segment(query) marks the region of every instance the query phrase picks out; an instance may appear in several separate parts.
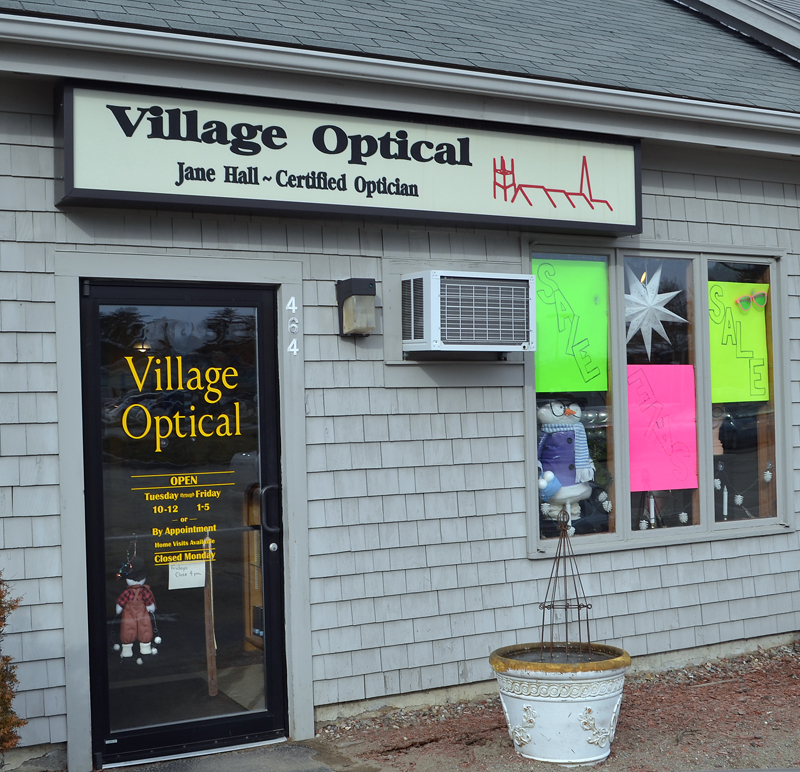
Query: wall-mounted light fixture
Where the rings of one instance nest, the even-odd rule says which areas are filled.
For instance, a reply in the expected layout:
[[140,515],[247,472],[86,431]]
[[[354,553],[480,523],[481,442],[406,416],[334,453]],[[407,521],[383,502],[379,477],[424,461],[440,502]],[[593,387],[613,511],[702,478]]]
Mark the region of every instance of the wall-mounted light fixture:
[[376,292],[376,280],[365,278],[352,278],[336,282],[336,290],[339,316],[340,336],[367,336],[375,330],[376,326],[375,298]]

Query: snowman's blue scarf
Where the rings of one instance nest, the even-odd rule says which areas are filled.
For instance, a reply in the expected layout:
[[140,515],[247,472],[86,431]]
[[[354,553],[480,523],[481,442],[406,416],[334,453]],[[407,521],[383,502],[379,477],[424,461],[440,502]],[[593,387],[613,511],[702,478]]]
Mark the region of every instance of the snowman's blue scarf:
[[[574,442],[576,482],[586,482],[594,480],[595,466],[590,457],[584,426],[580,423],[544,423],[539,425],[542,433],[572,432],[574,436]],[[538,449],[540,453],[544,439],[544,435],[539,439]]]

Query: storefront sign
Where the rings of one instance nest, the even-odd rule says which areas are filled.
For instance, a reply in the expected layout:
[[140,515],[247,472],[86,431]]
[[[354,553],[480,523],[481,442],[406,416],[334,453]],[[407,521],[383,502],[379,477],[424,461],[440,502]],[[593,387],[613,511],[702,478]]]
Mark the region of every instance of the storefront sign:
[[180,589],[187,589],[204,587],[206,579],[206,573],[205,568],[207,564],[203,561],[172,563],[169,566],[169,581],[168,586],[169,590]]
[[595,260],[560,259],[549,257],[532,258],[532,270],[537,279],[536,304],[538,345],[535,357],[537,392],[567,392],[606,391],[608,387],[608,270],[605,261]]
[[763,283],[715,282],[709,284],[710,350],[712,403],[769,401],[768,351],[766,317],[766,307],[770,285]]
[[229,104],[182,97],[133,94],[70,88],[65,95],[65,158],[63,204],[123,202],[239,209],[372,215],[446,221],[629,233],[641,231],[638,146],[634,141],[538,135],[461,126],[436,125],[376,113],[358,117],[277,107]]
[[650,491],[698,488],[697,431],[694,367],[690,365],[627,365],[631,491]]

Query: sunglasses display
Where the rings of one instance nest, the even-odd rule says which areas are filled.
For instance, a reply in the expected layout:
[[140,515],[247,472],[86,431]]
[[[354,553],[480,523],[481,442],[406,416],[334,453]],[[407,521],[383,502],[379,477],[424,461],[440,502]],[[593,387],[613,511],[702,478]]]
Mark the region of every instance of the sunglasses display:
[[748,312],[753,305],[763,309],[767,303],[768,295],[767,291],[761,291],[748,295],[744,295],[736,299],[735,302],[743,312]]

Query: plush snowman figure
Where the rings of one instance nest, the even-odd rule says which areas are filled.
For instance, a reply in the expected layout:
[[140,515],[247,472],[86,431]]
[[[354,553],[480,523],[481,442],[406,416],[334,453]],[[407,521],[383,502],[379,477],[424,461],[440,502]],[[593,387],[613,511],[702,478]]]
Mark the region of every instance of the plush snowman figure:
[[[130,568],[126,577],[128,588],[116,600],[116,613],[121,616],[120,638],[121,644],[121,659],[133,658],[133,643],[139,641],[139,654],[144,655],[155,654],[157,650],[153,647],[153,627],[150,615],[156,608],[155,599],[146,581],[145,565],[142,557],[134,556],[130,559]],[[142,664],[141,656],[136,663]]]
[[563,508],[574,518],[580,514],[579,502],[589,498],[593,492],[589,482],[594,480],[595,466],[589,455],[588,445],[584,428],[581,422],[581,408],[577,402],[568,402],[557,399],[550,399],[540,402],[537,411],[540,434],[538,445],[538,463],[541,473],[539,484],[543,515],[556,515]]

